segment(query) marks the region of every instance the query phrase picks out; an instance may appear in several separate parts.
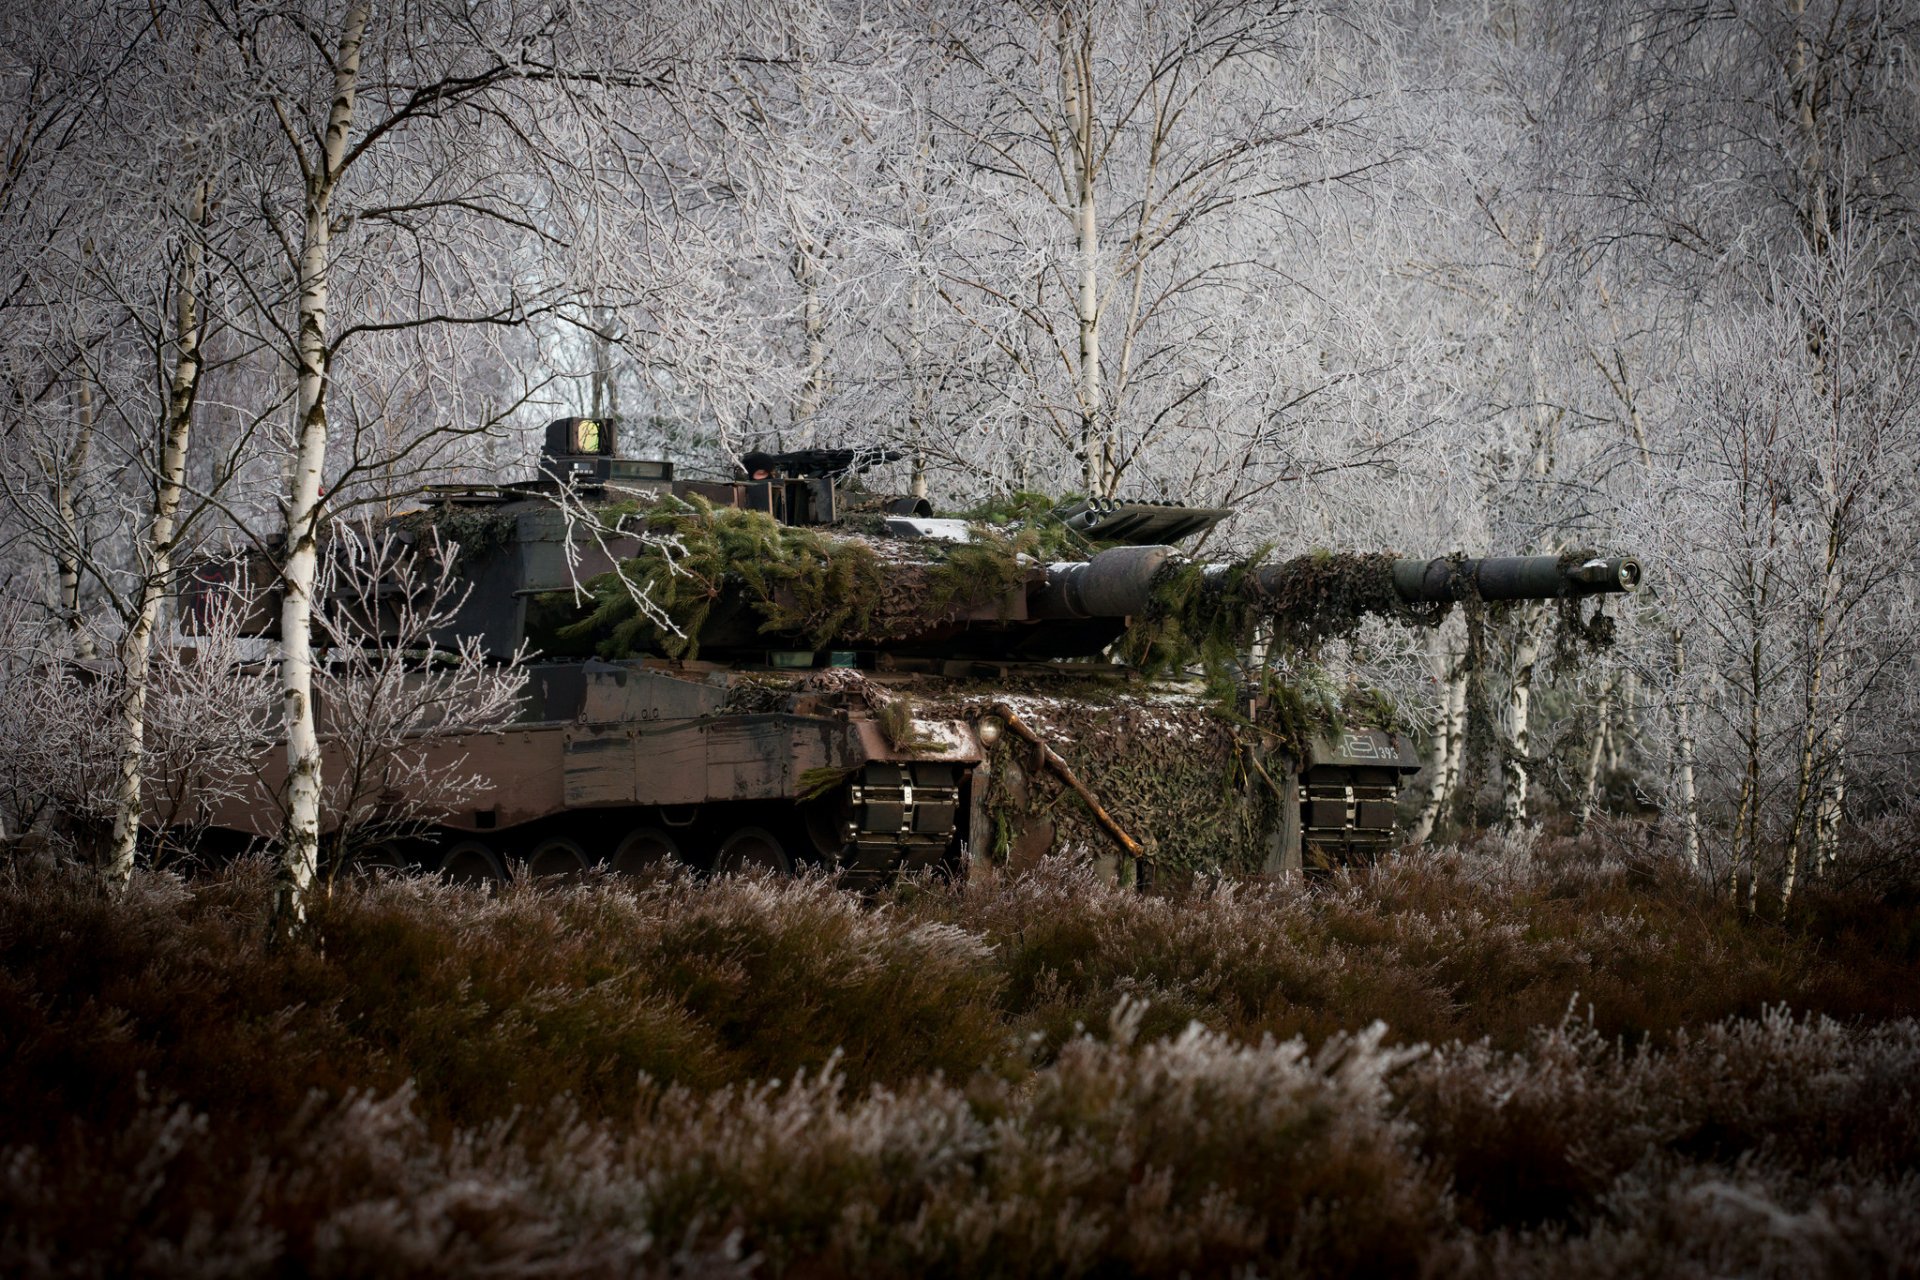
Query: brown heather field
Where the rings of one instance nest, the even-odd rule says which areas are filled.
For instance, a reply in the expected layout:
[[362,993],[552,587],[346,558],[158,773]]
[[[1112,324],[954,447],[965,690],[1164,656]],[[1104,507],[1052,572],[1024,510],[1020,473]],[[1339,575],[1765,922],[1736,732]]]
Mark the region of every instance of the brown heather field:
[[1562,841],[1405,857],[1368,874],[1307,887],[1241,885],[1154,899],[1106,888],[1065,866],[997,884],[907,886],[876,902],[818,881],[595,883],[486,896],[416,879],[338,888],[298,942],[267,945],[264,873],[252,865],[196,883],[145,874],[118,900],[71,872],[0,870],[0,1275],[1027,1275],[1894,1276],[1920,1273],[1920,919],[1910,893],[1810,890],[1789,921],[1749,920],[1657,852],[1622,853],[1617,843]]

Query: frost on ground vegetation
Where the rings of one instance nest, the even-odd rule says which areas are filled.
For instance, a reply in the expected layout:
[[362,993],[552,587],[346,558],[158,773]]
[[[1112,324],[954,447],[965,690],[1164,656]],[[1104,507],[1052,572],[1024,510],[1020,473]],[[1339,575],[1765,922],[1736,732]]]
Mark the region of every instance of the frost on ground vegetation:
[[265,875],[253,867],[199,882],[142,874],[121,898],[44,869],[0,874],[0,1270],[10,1274],[1010,1275],[1175,1274],[1351,1275],[1896,1274],[1920,1259],[1920,1028],[1878,962],[1898,934],[1804,939],[1721,915],[1693,878],[1665,879],[1542,839],[1489,870],[1458,854],[1427,855],[1319,886],[1221,885],[1167,898],[1117,891],[1062,863],[994,883],[906,885],[878,900],[845,894],[820,878],[658,879],[486,894],[404,878],[337,888],[299,942],[267,947]]

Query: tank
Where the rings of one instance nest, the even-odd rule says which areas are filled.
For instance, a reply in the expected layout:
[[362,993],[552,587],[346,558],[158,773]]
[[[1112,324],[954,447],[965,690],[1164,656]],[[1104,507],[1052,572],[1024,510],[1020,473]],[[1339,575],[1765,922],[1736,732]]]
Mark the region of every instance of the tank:
[[[881,448],[746,455],[743,478],[723,482],[676,480],[671,463],[620,458],[610,422],[572,417],[551,424],[535,481],[436,490],[395,528],[419,549],[455,540],[468,595],[439,641],[467,639],[503,661],[524,644],[534,649],[518,720],[502,729],[429,744],[492,782],[470,809],[448,812],[395,856],[474,881],[606,867],[632,873],[671,857],[711,871],[827,866],[858,882],[934,867],[982,875],[1060,851],[1094,856],[1122,880],[1213,869],[1265,873],[1367,860],[1395,840],[1398,789],[1421,766],[1409,735],[1367,691],[1301,687],[1252,657],[1262,645],[1305,646],[1381,612],[1430,623],[1454,601],[1568,600],[1635,589],[1640,566],[1620,557],[1426,558],[1312,555],[1277,563],[1197,563],[1176,548],[1231,513],[1164,503],[1101,501],[943,519],[923,499],[868,492],[864,473],[899,456]],[[259,805],[226,802],[214,826],[269,837],[275,816]],[[222,584],[204,568],[184,590],[183,619],[203,616]],[[269,599],[255,611],[256,634],[269,634],[278,610]]]

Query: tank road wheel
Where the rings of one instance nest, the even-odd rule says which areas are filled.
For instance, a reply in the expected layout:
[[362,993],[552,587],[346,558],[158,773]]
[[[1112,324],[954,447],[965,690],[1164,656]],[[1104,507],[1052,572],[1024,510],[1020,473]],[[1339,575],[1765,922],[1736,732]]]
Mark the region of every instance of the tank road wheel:
[[642,875],[670,860],[681,860],[682,852],[679,842],[665,830],[650,826],[642,826],[633,830],[617,845],[608,861],[609,868],[616,874],[631,876]]
[[470,886],[496,886],[504,883],[507,877],[505,866],[498,854],[487,842],[472,838],[460,839],[448,847],[440,863],[440,875],[454,884]]
[[770,870],[780,875],[791,875],[792,862],[784,843],[767,829],[756,826],[745,826],[734,831],[720,846],[714,868],[716,874],[732,874]]
[[541,879],[575,874],[585,871],[589,864],[589,859],[580,845],[572,840],[558,836],[546,838],[534,846],[527,859],[527,873],[533,877]]
[[851,846],[857,830],[852,817],[851,788],[844,785],[835,792],[801,805],[801,822],[810,852],[809,861],[817,861],[830,868],[838,865]]

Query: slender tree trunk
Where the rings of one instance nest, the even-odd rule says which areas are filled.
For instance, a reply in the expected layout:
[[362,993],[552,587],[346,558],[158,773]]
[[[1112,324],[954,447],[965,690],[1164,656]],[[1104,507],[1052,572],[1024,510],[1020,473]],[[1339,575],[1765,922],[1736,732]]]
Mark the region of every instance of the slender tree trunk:
[[58,596],[57,605],[80,659],[94,658],[95,648],[80,611],[80,528],[74,494],[84,474],[96,423],[96,411],[91,373],[83,367],[76,391],[78,434],[65,459],[55,467],[55,508],[60,527],[60,540],[55,552]]
[[1617,776],[1624,771],[1633,728],[1637,722],[1638,696],[1637,677],[1632,670],[1616,674],[1607,724],[1608,731],[1605,741],[1604,766],[1608,774]]
[[[930,232],[927,194],[933,137],[929,114],[917,114],[916,139],[910,177],[901,187],[901,205],[905,212],[905,226],[913,256],[907,299],[907,337],[906,370],[910,385],[909,434],[910,494],[922,500],[930,495],[926,443],[931,428],[934,384],[927,362],[926,308],[929,279],[925,266],[930,261]],[[929,108],[934,87],[927,86]]]
[[1686,659],[1685,637],[1676,627],[1671,633],[1673,648],[1672,664],[1675,682],[1674,722],[1678,741],[1678,789],[1682,812],[1685,855],[1690,866],[1697,869],[1701,864],[1701,842],[1695,768],[1696,744],[1691,722],[1690,706],[1685,689]]
[[[1516,613],[1515,641],[1510,657],[1511,673],[1503,715],[1502,774],[1502,823],[1510,829],[1526,823],[1526,806],[1531,784],[1531,684],[1548,620],[1548,611],[1540,605],[1522,605]],[[1527,353],[1533,419],[1529,468],[1536,482],[1545,483],[1552,474],[1557,444],[1557,429],[1564,411],[1555,405],[1556,397],[1551,395],[1538,343],[1529,343]],[[1544,225],[1536,227],[1530,249],[1527,315],[1539,312],[1547,242]]]
[[[1682,815],[1684,854],[1691,868],[1701,867],[1702,852],[1696,778],[1697,747],[1686,688],[1687,661],[1685,635],[1676,625],[1669,632],[1672,643],[1673,700],[1672,715],[1677,746],[1676,783]],[[1616,377],[1609,377],[1617,388],[1645,476],[1650,484],[1655,469],[1648,432],[1622,349],[1620,323],[1610,295],[1602,285],[1600,292],[1615,336],[1613,367]]]
[[335,67],[335,87],[320,155],[308,173],[297,307],[298,379],[296,399],[296,445],[289,485],[281,626],[283,718],[288,764],[287,819],[275,911],[289,924],[304,919],[304,901],[317,875],[321,790],[321,755],[313,703],[312,614],[317,568],[323,473],[328,440],[325,400],[328,374],[329,209],[352,124],[361,45],[369,13],[365,0],[350,7],[345,17]]
[[613,365],[614,342],[611,334],[617,319],[611,311],[601,310],[595,314],[596,323],[595,332],[591,335],[593,358],[590,385],[591,403],[588,415],[597,418],[618,419],[620,412],[617,374]]
[[1430,839],[1445,805],[1459,782],[1466,736],[1468,681],[1465,653],[1454,651],[1437,628],[1428,636],[1428,661],[1442,684],[1441,704],[1433,741],[1432,776],[1427,795],[1408,834],[1413,843],[1423,843]]
[[[1736,817],[1735,836],[1744,851],[1744,860],[1748,876],[1747,903],[1750,913],[1756,904],[1759,875],[1761,712],[1763,690],[1762,645],[1757,614],[1754,623],[1755,629],[1749,656],[1748,686],[1748,722],[1746,738],[1746,763],[1739,812]],[[1746,828],[1743,838],[1740,828],[1741,819],[1745,820]]]
[[1095,140],[1090,28],[1083,28],[1076,42],[1071,18],[1061,15],[1058,31],[1063,106],[1068,125],[1074,186],[1072,212],[1077,254],[1077,394],[1080,419],[1079,440],[1085,486],[1092,496],[1111,496],[1115,458],[1113,446],[1107,435],[1100,360],[1100,233],[1097,211],[1098,160]]
[[1502,724],[1502,822],[1509,827],[1524,825],[1531,779],[1530,750],[1531,683],[1539,656],[1546,616],[1545,609],[1528,606],[1526,615],[1521,618],[1511,658],[1512,669]]
[[1595,711],[1595,723],[1583,771],[1581,793],[1575,815],[1575,831],[1584,831],[1594,811],[1602,763],[1608,755],[1611,733],[1612,705],[1614,690],[1614,677],[1610,672],[1602,681]]
[[1812,872],[1816,877],[1823,876],[1831,870],[1838,853],[1840,827],[1843,820],[1846,794],[1846,770],[1844,746],[1845,725],[1836,719],[1830,729],[1830,743],[1826,773],[1816,806],[1814,821],[1814,861]]
[[193,413],[202,367],[198,299],[201,247],[195,236],[208,195],[203,185],[196,193],[190,229],[176,273],[173,323],[175,346],[151,518],[147,529],[144,572],[136,594],[133,612],[120,643],[121,690],[115,708],[120,749],[115,785],[114,820],[108,856],[109,873],[116,881],[125,882],[133,870],[143,805],[142,780],[151,644],[163,603],[169,591],[178,512],[183,489]]
[[1820,601],[1811,642],[1811,666],[1804,702],[1804,723],[1791,828],[1786,851],[1786,866],[1781,899],[1783,911],[1789,906],[1797,882],[1802,836],[1811,818],[1817,828],[1818,818],[1810,811],[1822,766],[1833,758],[1832,743],[1824,754],[1820,749],[1824,729],[1822,707],[1830,660],[1827,650],[1830,620],[1838,607],[1842,544],[1841,524],[1836,508],[1837,496],[1830,476],[1827,486],[1828,516]]
[[[1827,147],[1818,116],[1821,93],[1820,81],[1827,68],[1815,63],[1809,43],[1805,36],[1796,36],[1789,67],[1789,85],[1795,104],[1796,120],[1804,142],[1801,164],[1802,184],[1799,214],[1810,247],[1816,255],[1824,256],[1830,251],[1834,228],[1828,193],[1827,170]],[[1807,8],[1806,0],[1793,0],[1789,7],[1795,18],[1803,18]]]
[[924,283],[917,269],[910,283],[907,301],[908,315],[908,344],[907,361],[910,384],[909,428],[910,456],[910,494],[916,498],[927,498],[930,490],[926,467],[925,443],[931,411],[932,389],[925,367],[924,344]]
[[794,275],[802,293],[802,318],[806,365],[805,377],[793,409],[794,424],[804,432],[811,429],[825,401],[827,358],[825,309],[820,296],[821,282],[815,247],[804,235],[794,255]]
[[1824,615],[1816,620],[1814,642],[1815,654],[1804,701],[1804,724],[1799,756],[1794,804],[1785,851],[1785,864],[1781,889],[1781,904],[1783,911],[1789,906],[1797,884],[1801,848],[1814,787],[1820,733],[1819,710],[1826,664],[1819,651],[1825,631],[1826,619]]
[[[1824,753],[1819,750],[1823,729],[1820,706],[1828,672],[1827,637],[1839,595],[1842,543],[1836,486],[1840,454],[1837,438],[1825,484],[1827,535],[1819,615],[1815,620],[1811,670],[1804,710],[1806,716],[1781,901],[1785,911],[1796,886],[1804,829],[1812,826],[1811,855],[1817,872],[1830,839],[1837,837],[1839,805],[1830,799],[1826,776],[1843,777],[1835,740]],[[1796,36],[1789,66],[1789,84],[1802,141],[1800,217],[1809,248],[1822,259],[1832,252],[1835,228],[1829,197],[1827,145],[1819,115],[1826,65],[1816,61],[1806,36]],[[1817,315],[1808,319],[1806,338],[1812,380],[1822,400],[1827,398],[1828,333]],[[1806,17],[1806,0],[1794,0],[1788,9],[1797,21]]]

